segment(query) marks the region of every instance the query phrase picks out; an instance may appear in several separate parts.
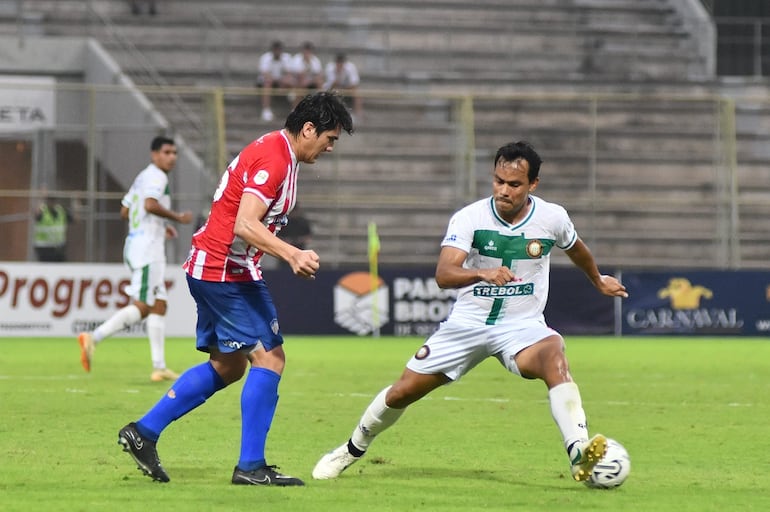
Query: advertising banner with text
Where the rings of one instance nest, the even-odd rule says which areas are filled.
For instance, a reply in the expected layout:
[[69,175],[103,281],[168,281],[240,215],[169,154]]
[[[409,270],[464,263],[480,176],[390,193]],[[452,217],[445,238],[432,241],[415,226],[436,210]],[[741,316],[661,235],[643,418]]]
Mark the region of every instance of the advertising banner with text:
[[0,76],[0,132],[9,131],[15,132],[24,131],[30,131],[45,128],[53,128],[56,123],[55,80],[51,77],[19,76],[6,76]]
[[[439,289],[434,278],[435,268],[397,269],[387,268],[380,271],[378,282],[373,285],[369,272],[353,270],[321,271],[312,282],[295,277],[285,266],[275,270],[266,271],[265,276],[278,309],[281,329],[284,334],[345,334],[370,335],[378,329],[381,334],[427,336],[435,330],[439,322],[446,318],[454,302],[456,291]],[[547,323],[564,334],[612,334],[614,327],[614,299],[600,295],[582,273],[575,269],[554,268],[551,274],[551,292],[545,314]]]
[[694,335],[770,335],[770,272],[750,271],[703,271],[673,272],[624,272],[621,278],[629,291],[629,298],[623,301],[622,316],[622,334],[659,334],[661,335],[679,334]]
[[[0,263],[0,336],[22,336],[35,337],[58,336],[75,336],[80,331],[91,330],[108,318],[116,311],[129,303],[129,299],[124,290],[130,281],[130,273],[123,264],[76,264]],[[166,336],[194,336],[196,308],[188,290],[183,271],[180,265],[169,265],[166,270],[166,285],[168,293],[168,302]],[[144,323],[139,323],[131,329],[118,334],[125,336],[144,336]]]
[[[367,272],[355,270],[323,270],[311,281],[294,276],[286,266],[265,270],[265,278],[277,306],[281,330],[285,334],[355,335],[369,336],[378,330],[381,335],[429,335],[448,314],[454,301],[455,290],[440,290],[435,282],[433,268],[397,270],[384,268],[375,284]],[[131,275],[121,264],[70,264],[0,263],[0,336],[75,336],[79,331],[92,329],[130,301],[124,291]],[[551,292],[546,314],[547,323],[564,334],[612,334],[614,323],[612,299],[598,294],[582,273],[573,269],[552,269]],[[196,315],[194,302],[189,294],[182,269],[179,265],[168,265],[166,275],[169,298],[166,334],[170,336],[194,336]],[[144,335],[144,326],[140,324],[121,335],[138,336]]]

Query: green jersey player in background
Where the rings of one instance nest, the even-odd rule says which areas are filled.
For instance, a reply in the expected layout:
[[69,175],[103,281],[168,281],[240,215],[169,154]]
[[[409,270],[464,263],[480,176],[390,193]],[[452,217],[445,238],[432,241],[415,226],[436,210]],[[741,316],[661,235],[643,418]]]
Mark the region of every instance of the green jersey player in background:
[[178,212],[171,209],[171,201],[167,174],[174,168],[177,158],[177,147],[172,139],[158,135],[151,142],[151,163],[138,174],[129,190],[121,201],[121,218],[128,220],[129,231],[124,246],[124,262],[131,271],[131,284],[126,290],[133,302],[116,312],[92,332],[79,333],[78,339],[81,350],[81,365],[89,373],[95,345],[113,334],[146,318],[153,368],[150,379],[155,382],[177,379],[178,375],[166,367],[165,354],[165,315],[167,308],[167,293],[165,285],[165,270],[166,264],[165,239],[177,237],[177,230],[166,221],[174,221],[185,224],[192,222],[192,211]]
[[344,470],[362,457],[375,437],[396,422],[407,407],[438,387],[457,380],[489,356],[493,356],[511,373],[529,379],[541,379],[546,384],[552,415],[562,436],[574,479],[580,482],[588,479],[594,466],[607,450],[607,438],[599,433],[590,438],[579,390],[570,373],[562,336],[546,324],[543,313],[548,298],[550,253],[555,247],[564,250],[573,263],[583,271],[598,291],[607,296],[627,297],[626,289],[616,278],[601,274],[589,249],[579,237],[565,209],[532,195],[538,184],[541,158],[527,142],[514,142],[501,147],[495,155],[492,196],[470,204],[453,215],[443,241],[435,275],[438,286],[458,290],[457,300],[449,316],[408,362],[400,378],[377,395],[364,412],[348,441],[321,458],[311,474],[316,479],[334,479]]

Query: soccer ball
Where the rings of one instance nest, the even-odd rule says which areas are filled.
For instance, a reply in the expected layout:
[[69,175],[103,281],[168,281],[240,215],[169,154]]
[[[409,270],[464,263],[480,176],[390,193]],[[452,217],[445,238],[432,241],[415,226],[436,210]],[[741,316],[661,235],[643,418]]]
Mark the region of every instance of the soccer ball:
[[602,489],[609,489],[619,487],[627,478],[630,472],[631,466],[630,458],[627,451],[618,441],[608,438],[607,441],[608,446],[605,456],[597,463],[589,477],[585,482],[588,487]]

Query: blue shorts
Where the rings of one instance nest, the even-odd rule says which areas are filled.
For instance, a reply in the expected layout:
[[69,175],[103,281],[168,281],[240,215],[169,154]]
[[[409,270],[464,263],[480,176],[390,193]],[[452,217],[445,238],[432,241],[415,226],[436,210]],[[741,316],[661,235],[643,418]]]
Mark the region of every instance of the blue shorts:
[[196,344],[198,350],[209,353],[214,345],[220,352],[227,353],[243,350],[250,352],[260,343],[267,352],[284,343],[280,333],[276,310],[266,284],[262,281],[244,282],[213,282],[199,280],[186,275],[188,286],[197,306]]

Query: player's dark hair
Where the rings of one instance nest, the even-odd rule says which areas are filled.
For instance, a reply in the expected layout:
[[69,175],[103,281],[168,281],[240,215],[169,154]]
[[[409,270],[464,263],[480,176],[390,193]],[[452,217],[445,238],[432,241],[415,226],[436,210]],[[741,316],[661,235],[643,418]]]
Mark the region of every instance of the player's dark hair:
[[173,139],[163,136],[156,136],[151,143],[151,151],[156,151],[160,150],[163,145],[176,145]]
[[334,130],[339,126],[349,134],[353,134],[353,125],[351,116],[341,97],[333,91],[324,91],[305,96],[287,117],[284,128],[293,135],[299,134],[306,122],[311,122],[315,125],[317,134],[330,130]]
[[521,158],[527,161],[529,165],[528,178],[530,182],[534,181],[539,176],[539,172],[542,160],[531,144],[525,141],[518,141],[509,143],[499,148],[495,156],[494,163],[496,167],[500,161],[511,162]]

